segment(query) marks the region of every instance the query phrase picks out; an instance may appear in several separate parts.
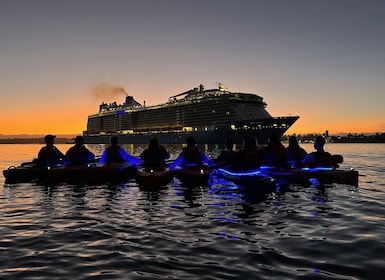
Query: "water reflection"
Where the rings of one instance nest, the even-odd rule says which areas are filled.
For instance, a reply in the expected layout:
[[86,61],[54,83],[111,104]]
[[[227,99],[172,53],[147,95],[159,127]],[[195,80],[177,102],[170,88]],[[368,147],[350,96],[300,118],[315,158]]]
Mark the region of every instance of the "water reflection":
[[[131,279],[167,278],[172,279],[194,279],[204,274],[211,279],[255,279],[256,275],[262,279],[334,278],[343,279],[378,279],[378,275],[384,273],[384,261],[380,258],[383,251],[384,221],[383,214],[384,200],[384,180],[379,171],[383,169],[383,156],[376,155],[374,161],[360,155],[357,146],[345,148],[339,146],[348,165],[353,165],[365,175],[359,188],[338,184],[320,186],[316,184],[310,186],[290,185],[283,191],[278,190],[261,195],[221,179],[209,181],[207,186],[188,187],[175,180],[161,189],[146,189],[136,183],[134,179],[121,184],[87,185],[82,186],[67,184],[48,186],[30,183],[4,187],[0,197],[0,228],[3,253],[0,257],[1,277],[8,279],[28,279],[37,275],[42,279],[79,279],[102,278],[120,279],[123,275]],[[366,149],[369,154],[384,151],[383,146],[377,146],[370,150]],[[34,150],[22,158],[29,158]],[[18,157],[14,162],[23,161]]]
[[183,199],[182,201],[186,204],[188,208],[196,208],[202,206],[202,201],[204,197],[205,193],[207,193],[209,187],[205,185],[201,185],[185,184],[176,180],[173,182],[177,182],[173,187],[175,188],[176,192],[175,194]]

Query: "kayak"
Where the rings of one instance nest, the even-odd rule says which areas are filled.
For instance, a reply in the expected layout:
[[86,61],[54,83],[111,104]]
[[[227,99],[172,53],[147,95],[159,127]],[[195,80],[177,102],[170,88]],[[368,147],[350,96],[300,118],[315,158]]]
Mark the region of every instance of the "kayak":
[[248,171],[244,171],[234,170],[223,168],[217,168],[213,173],[213,174],[226,179],[239,185],[246,187],[250,189],[251,187],[255,191],[267,192],[275,189],[276,185],[275,181],[268,175],[262,172],[258,169]]
[[169,168],[146,168],[142,167],[137,169],[135,175],[136,181],[139,185],[149,187],[154,187],[168,185],[166,184],[170,183],[173,177],[173,174]]
[[299,184],[308,185],[313,183],[311,182],[317,182],[321,184],[330,184],[334,183],[345,184],[354,186],[358,186],[358,178],[359,174],[357,170],[351,169],[346,170],[342,169],[337,169],[333,167],[324,167],[304,168],[282,169],[271,167],[261,166],[260,171],[277,180],[283,180],[293,184]]
[[51,167],[42,167],[32,163],[24,163],[19,166],[12,166],[2,172],[5,178],[5,182],[10,184],[15,183],[19,183],[35,181],[41,181],[45,183],[79,183],[77,182],[86,183],[92,183],[115,182],[130,178],[135,174],[135,167],[128,163],[111,163],[101,164],[97,163],[65,165],[59,165]]
[[3,175],[5,178],[5,183],[17,183],[28,182],[44,177],[47,173],[47,169],[48,168],[39,166],[31,162],[27,162],[23,163],[19,166],[11,166],[4,170],[3,171]]
[[205,166],[201,168],[195,168],[179,166],[177,166],[173,169],[173,173],[176,178],[182,183],[186,185],[207,185],[208,183],[209,176],[211,171],[209,168]]

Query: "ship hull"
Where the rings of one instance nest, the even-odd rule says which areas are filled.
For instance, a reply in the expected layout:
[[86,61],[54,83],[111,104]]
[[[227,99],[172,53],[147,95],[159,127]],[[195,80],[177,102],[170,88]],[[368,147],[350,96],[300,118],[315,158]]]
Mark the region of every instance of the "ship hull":
[[195,138],[197,143],[202,144],[223,144],[226,139],[232,139],[237,144],[242,144],[243,138],[246,136],[252,136],[256,138],[259,144],[267,144],[268,135],[275,134],[281,137],[287,130],[299,117],[286,117],[284,118],[280,118],[277,126],[272,125],[277,123],[277,119],[258,121],[263,122],[266,127],[261,129],[257,129],[255,128],[235,130],[229,129],[220,129],[209,131],[203,131],[164,133],[153,133],[149,132],[147,133],[117,134],[95,135],[90,135],[84,134],[86,144],[108,144],[112,135],[116,135],[120,144],[147,144],[151,137],[156,137],[161,144],[184,144],[187,137],[191,136]]

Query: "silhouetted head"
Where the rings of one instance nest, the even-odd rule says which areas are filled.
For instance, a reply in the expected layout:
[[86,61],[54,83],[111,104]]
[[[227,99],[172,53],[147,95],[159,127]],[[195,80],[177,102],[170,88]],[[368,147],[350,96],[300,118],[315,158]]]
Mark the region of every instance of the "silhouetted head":
[[288,141],[289,146],[293,146],[294,147],[299,146],[298,142],[297,137],[292,135],[293,136],[290,136],[288,140],[289,142]]
[[315,139],[314,143],[314,147],[316,150],[323,149],[324,144],[325,146],[326,141],[324,137],[322,136],[317,136]]
[[83,145],[84,143],[84,137],[82,136],[76,136],[75,139],[75,144],[78,145]]
[[186,141],[187,147],[194,147],[196,144],[195,138],[191,136],[190,136],[186,138]]
[[48,144],[53,143],[56,136],[54,135],[49,134],[45,136],[44,139],[46,144]]
[[149,141],[149,149],[157,149],[159,147],[159,143],[157,139],[158,138],[151,138]]
[[116,136],[112,136],[110,139],[110,144],[115,146],[116,145],[118,144],[118,137]]

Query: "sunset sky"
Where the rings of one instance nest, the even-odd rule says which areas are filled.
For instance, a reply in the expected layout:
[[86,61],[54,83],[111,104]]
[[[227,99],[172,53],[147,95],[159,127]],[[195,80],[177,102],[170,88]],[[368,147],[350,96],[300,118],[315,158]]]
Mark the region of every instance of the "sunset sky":
[[381,0],[150,0],[0,0],[0,134],[80,134],[86,128],[87,116],[97,112],[101,101],[124,103],[124,94],[118,90],[116,95],[112,89],[122,88],[139,102],[153,105],[165,102],[171,96],[204,84],[206,89],[215,88],[220,81],[232,92],[256,93],[264,98],[268,112],[274,116],[299,115],[299,119],[287,133],[321,133],[328,129],[330,134],[348,132],[385,132],[385,1]]

